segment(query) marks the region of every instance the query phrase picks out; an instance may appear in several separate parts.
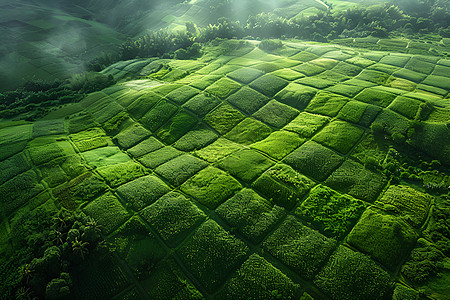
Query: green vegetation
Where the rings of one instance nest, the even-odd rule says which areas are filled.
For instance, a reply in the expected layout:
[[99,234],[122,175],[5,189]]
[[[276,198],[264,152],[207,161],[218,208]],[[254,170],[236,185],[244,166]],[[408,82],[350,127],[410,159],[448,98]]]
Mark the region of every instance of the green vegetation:
[[199,171],[207,166],[207,163],[202,160],[188,154],[182,154],[184,155],[178,156],[159,166],[155,170],[156,173],[162,176],[166,179],[172,184],[176,186],[180,185],[190,177]]
[[204,121],[216,130],[221,134],[225,134],[245,118],[243,114],[236,109],[231,106],[231,105],[223,103],[216,108],[205,116]]
[[319,114],[332,117],[336,116],[343,106],[348,102],[348,98],[335,94],[327,92],[319,92],[311,101],[307,107],[305,111],[315,114]]
[[145,166],[145,167],[154,169],[155,168],[183,154],[183,152],[176,149],[170,146],[165,146],[159,147],[158,145],[158,149],[144,155],[137,159]]
[[134,157],[140,157],[144,155],[162,148],[165,145],[160,142],[160,141],[153,137],[149,137],[149,138],[130,148],[126,151]]
[[236,228],[245,237],[257,245],[263,238],[284,215],[285,213],[284,209],[259,196],[254,190],[245,188],[240,191],[224,203],[219,206],[216,211],[223,219],[229,223],[231,227]]
[[240,84],[234,81],[227,78],[221,78],[207,88],[206,88],[205,92],[223,99],[229,96],[240,88]]
[[98,128],[93,128],[75,133],[70,135],[70,139],[80,152],[83,152],[106,146],[108,145],[109,140],[105,133],[102,129]]
[[268,137],[261,141],[254,143],[250,147],[261,151],[276,159],[281,159],[299,147],[306,139],[301,138],[295,133],[287,131],[278,131],[271,133]]
[[366,206],[363,202],[345,194],[341,194],[327,187],[319,185],[312,189],[307,199],[295,210],[295,214],[306,219],[306,220],[311,221],[318,227],[320,231],[328,236],[335,237],[338,239],[342,239],[350,230],[359,218]]
[[188,132],[174,143],[173,146],[178,149],[182,151],[188,152],[199,149],[203,148],[217,139],[218,137],[217,133],[209,129],[203,124],[201,124]]
[[253,183],[253,187],[258,191],[264,195],[270,200],[277,205],[290,209],[300,202],[302,198],[309,190],[313,184],[311,180],[297,172],[287,165],[283,164],[277,164],[266,172]]
[[180,256],[187,267],[200,282],[208,291],[212,291],[225,281],[227,275],[236,269],[240,264],[244,262],[249,250],[245,243],[230,234],[215,222],[211,220],[209,220],[202,224],[192,237],[177,251]]
[[228,140],[224,138],[219,138],[214,142],[206,147],[200,150],[195,151],[195,154],[199,157],[211,163],[217,162],[217,161],[221,160],[227,156],[243,148],[243,146],[234,142]]
[[155,133],[159,139],[167,144],[171,144],[178,140],[182,136],[186,133],[193,127],[194,127],[197,122],[196,118],[190,114],[184,111],[179,111],[165,124]]
[[143,140],[149,137],[151,133],[146,129],[140,125],[138,124],[134,124],[117,134],[114,138],[114,140],[118,143],[120,147],[127,149],[132,147],[134,146]]
[[302,112],[292,121],[283,128],[285,130],[295,132],[303,138],[307,138],[311,137],[326,124],[329,122],[329,118],[319,115],[310,114],[305,112]]
[[358,300],[371,299],[381,299],[389,293],[390,279],[389,275],[373,261],[364,254],[357,252],[343,246],[339,246],[337,251],[333,254],[330,260],[318,275],[315,280],[316,285],[323,290],[334,299],[353,299]]
[[165,100],[161,100],[141,118],[141,121],[145,127],[147,127],[150,131],[154,132],[167,121],[168,121],[173,114],[177,111],[177,107],[170,103]]
[[254,143],[263,139],[267,137],[272,131],[270,127],[259,121],[249,117],[250,118],[246,118],[238,124],[226,134],[225,133],[224,137],[230,140],[240,144],[247,145]]
[[273,97],[276,93],[283,89],[288,83],[287,81],[275,76],[270,74],[266,74],[261,77],[258,78],[252,82],[249,86],[269,97]]
[[296,109],[294,109],[287,105],[281,103],[275,100],[272,100],[252,115],[256,118],[269,125],[277,128],[281,128],[294,119],[299,113]]
[[140,214],[159,235],[172,246],[174,246],[180,242],[190,231],[201,223],[206,217],[206,215],[187,199],[183,195],[176,192],[171,192],[161,197],[154,203],[142,210]]
[[234,192],[242,188],[241,184],[235,179],[222,170],[209,166],[198,173],[186,181],[181,187],[182,191],[191,196],[202,204],[211,209],[215,209],[220,204],[234,194]]
[[338,121],[334,121],[329,124],[312,139],[317,142],[318,142],[343,154],[348,153],[359,140],[364,132],[364,130],[349,123],[345,122]]
[[195,96],[185,103],[183,106],[184,107],[200,117],[203,117],[215,107],[221,103],[217,98],[208,96],[204,94],[200,94],[196,96]]
[[115,187],[130,181],[136,178],[147,174],[147,171],[140,165],[132,161],[121,163],[116,164],[104,166],[97,169],[98,172],[105,180],[110,186]]
[[229,103],[235,106],[247,114],[250,115],[254,113],[263,106],[269,101],[267,97],[256,91],[247,87],[244,87],[226,99]]

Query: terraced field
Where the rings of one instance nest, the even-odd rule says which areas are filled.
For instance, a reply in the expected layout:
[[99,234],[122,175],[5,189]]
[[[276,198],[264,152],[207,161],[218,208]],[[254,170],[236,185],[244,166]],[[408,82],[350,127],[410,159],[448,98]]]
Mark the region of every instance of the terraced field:
[[98,223],[107,242],[116,251],[106,263],[92,260],[72,278],[74,299],[106,298],[111,299],[248,299],[449,299],[450,284],[448,219],[450,215],[448,198],[450,154],[450,61],[439,57],[353,49],[335,45],[291,41],[271,53],[262,51],[254,41],[229,40],[211,45],[201,60],[173,60],[151,59],[120,62],[103,71],[122,82],[52,112],[41,121],[2,124],[0,131],[0,222],[0,249],[4,254],[14,250],[14,237],[9,235],[28,213],[38,210],[81,210]]

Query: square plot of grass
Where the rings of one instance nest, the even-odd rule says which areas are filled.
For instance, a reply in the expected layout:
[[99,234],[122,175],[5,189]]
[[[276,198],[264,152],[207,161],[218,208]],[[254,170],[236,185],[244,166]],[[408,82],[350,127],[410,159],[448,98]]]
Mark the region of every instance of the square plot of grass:
[[438,76],[434,75],[430,75],[423,81],[423,85],[424,84],[436,87],[449,91],[450,89],[450,81],[448,77]]
[[221,134],[225,134],[242,121],[245,117],[241,112],[231,106],[231,105],[223,103],[215,109],[207,114],[203,120],[207,123]]
[[236,152],[228,156],[218,163],[218,166],[222,169],[228,172],[232,175],[242,180],[247,182],[251,182],[275,163],[263,155],[253,150],[245,149],[238,152]]
[[325,182],[325,184],[338,191],[345,193],[362,200],[369,202],[373,202],[378,196],[380,192],[386,184],[387,180],[381,173],[367,169],[362,165],[347,159],[336,171],[331,174]]
[[70,143],[65,141],[61,142],[52,142],[45,145],[39,146],[37,145],[29,146],[28,151],[30,156],[33,163],[37,165],[48,162],[56,158],[64,156],[76,154]]
[[403,68],[393,73],[393,76],[400,78],[406,79],[413,82],[418,83],[422,82],[426,77],[426,75],[421,73],[416,72],[412,70],[406,69]]
[[228,74],[228,76],[232,79],[242,83],[247,84],[253,81],[264,74],[265,73],[257,69],[251,68],[240,68]]
[[379,63],[377,63],[367,68],[367,70],[373,70],[381,72],[388,74],[391,74],[401,68],[385,64]]
[[446,77],[450,77],[450,66],[436,65],[434,69],[434,70],[431,75],[441,76]]
[[202,160],[192,156],[188,154],[184,154],[173,159],[161,165],[155,169],[155,172],[162,176],[166,179],[171,183],[176,186],[180,185],[190,177],[199,171],[207,166],[207,163]]
[[270,73],[283,68],[283,67],[278,65],[278,64],[270,62],[264,62],[253,66],[253,68],[257,69],[265,73]]
[[269,97],[273,97],[276,93],[283,89],[288,83],[289,82],[276,76],[269,74],[263,75],[265,76],[260,77],[251,83],[250,86],[265,95]]
[[414,56],[408,61],[408,62],[405,66],[405,68],[410,70],[428,75],[429,74],[433,71],[435,67],[435,63],[428,62],[418,57]]
[[272,202],[279,206],[285,207],[287,209],[292,209],[295,205],[301,201],[303,197],[310,189],[314,185],[313,181],[296,171],[292,167],[281,163],[276,165],[264,173],[252,184],[253,188],[259,192]]
[[362,68],[358,66],[349,63],[343,62],[339,62],[332,70],[343,75],[350,76],[352,77],[358,75],[362,70]]
[[57,119],[55,120],[50,120],[38,121],[34,122],[33,127],[32,135],[34,139],[35,138],[41,136],[51,135],[58,134],[63,134],[66,132],[64,124],[64,119]]
[[252,115],[256,118],[260,120],[265,123],[274,127],[280,128],[284,126],[295,118],[299,113],[297,110],[287,105],[281,103],[275,100],[272,100]]
[[240,84],[230,79],[226,78],[221,78],[221,79],[217,81],[208,87],[205,91],[206,92],[223,99],[227,97],[239,89],[241,86]]
[[214,163],[218,161],[235,152],[244,148],[244,146],[231,141],[224,138],[219,138],[214,142],[206,147],[200,150],[195,151],[195,155],[211,163]]
[[390,75],[386,73],[378,71],[364,69],[359,75],[355,77],[355,78],[359,80],[368,81],[378,85],[382,85],[386,82]]
[[385,56],[380,60],[380,63],[391,65],[399,67],[404,67],[406,64],[411,58],[411,56],[409,55],[400,55],[393,54]]
[[117,164],[104,166],[97,169],[98,172],[105,180],[110,186],[115,187],[147,174],[147,172],[141,165],[131,161],[123,163]]
[[[226,284],[224,292],[231,299],[277,299],[294,299],[300,289],[299,285],[292,282],[292,280],[271,264],[266,260],[257,254],[252,254],[246,262],[239,269],[236,276],[232,277]],[[276,297],[274,292],[272,291],[276,291]]]
[[149,91],[143,95],[138,98],[132,103],[127,107],[128,112],[137,119],[138,119],[142,118],[145,114],[147,112],[161,99],[161,96]]
[[291,59],[300,61],[305,62],[307,62],[317,58],[319,58],[319,56],[310,52],[306,51],[302,51],[298,53],[289,57]]
[[186,102],[193,97],[199,93],[200,91],[197,89],[187,85],[185,85],[173,91],[166,95],[166,98],[171,100],[180,105]]
[[0,162],[0,185],[17,175],[29,169],[30,167],[26,160],[24,155],[21,153],[19,153],[5,160],[1,161]]
[[118,187],[117,191],[121,198],[127,202],[134,210],[138,211],[151,204],[160,197],[170,191],[170,189],[162,180],[157,177],[152,175],[141,177]]
[[318,65],[307,62],[308,63],[304,63],[298,66],[293,67],[292,70],[299,72],[307,76],[313,76],[318,74],[326,70],[326,69]]
[[291,132],[282,130],[271,133],[268,137],[261,141],[254,143],[250,147],[261,151],[276,159],[280,160],[287,155],[300,146],[305,140],[304,138],[300,138],[296,133]]
[[81,154],[88,164],[93,167],[99,167],[111,165],[121,163],[127,162],[131,160],[129,156],[122,152],[118,147],[113,146],[104,147],[95,149],[84,152]]
[[317,78],[327,80],[335,83],[344,81],[350,79],[350,77],[339,73],[331,70],[327,70],[316,76],[313,78]]
[[288,68],[284,69],[277,70],[271,73],[271,74],[279,77],[286,80],[290,81],[295,80],[300,78],[305,77],[305,75],[301,73]]
[[428,194],[423,193],[405,185],[391,185],[377,202],[377,204],[385,206],[387,208],[392,206],[398,209],[396,213],[413,226],[419,228],[423,225],[428,215],[429,208],[433,198]]
[[359,93],[355,98],[356,100],[377,106],[383,107],[383,108],[388,106],[397,96],[397,95],[375,88],[368,88]]
[[341,109],[337,117],[342,120],[346,121],[366,127],[369,127],[381,110],[381,108],[361,102],[357,101],[350,101]]
[[[410,119],[414,119],[419,108],[423,102],[420,101],[412,98],[402,96],[398,96],[388,107],[388,108]],[[425,106],[425,102],[423,105]]]
[[342,157],[331,150],[313,141],[308,141],[285,158],[284,162],[291,166],[296,170],[308,176],[321,181],[326,179],[337,167],[343,160],[343,157]]
[[315,88],[320,89],[324,89],[334,85],[335,84],[337,84],[334,81],[322,78],[318,77],[320,76],[317,76],[313,77],[307,77],[299,79],[296,82],[300,84],[306,85]]
[[185,103],[183,106],[185,108],[196,114],[197,116],[202,117],[206,115],[209,112],[215,107],[221,103],[221,101],[214,97],[211,97],[204,94],[200,94],[195,96]]
[[303,110],[308,105],[310,101],[317,93],[317,89],[307,86],[296,83],[291,83],[274,96],[279,101],[296,109]]
[[[221,75],[193,75],[186,78],[186,81],[189,81],[189,85],[198,89],[203,90],[204,90],[222,77]],[[181,79],[180,82],[182,81]]]
[[145,166],[153,169],[170,160],[179,156],[183,154],[183,152],[178,150],[173,147],[169,146],[165,146],[161,148],[152,152],[146,154],[137,159],[144,165]]
[[236,227],[240,233],[255,244],[259,243],[277,222],[284,216],[285,212],[284,208],[274,205],[268,200],[264,199],[251,189],[246,188],[240,191],[216,209],[217,214],[229,223],[231,227]]
[[158,130],[155,134],[159,139],[167,144],[172,144],[189,131],[193,127],[197,124],[197,119],[193,116],[185,111],[181,110],[171,118],[168,122],[158,129]]
[[172,104],[165,100],[161,100],[163,101],[158,102],[155,106],[144,115],[141,120],[142,124],[151,131],[155,131],[167,121],[175,114],[178,109],[178,107]]
[[303,138],[308,138],[312,136],[326,124],[329,122],[329,118],[319,115],[311,114],[306,112],[302,112],[293,120],[282,129],[296,133]]
[[229,274],[239,267],[247,257],[249,250],[245,243],[228,233],[220,226],[211,219],[202,224],[192,237],[177,251],[186,267],[205,288],[209,292],[213,291],[225,281]]
[[102,228],[103,233],[107,235],[111,232],[129,219],[130,215],[125,209],[119,201],[112,193],[108,192],[92,201],[83,209],[86,214],[94,219]]
[[332,117],[336,116],[344,105],[349,101],[349,98],[339,95],[323,91],[321,91],[313,98],[309,104],[306,109],[309,113],[320,114]]
[[398,265],[406,258],[418,237],[414,230],[400,218],[390,215],[382,213],[370,208],[364,212],[360,219],[348,236],[347,242],[352,245],[362,252],[367,253],[386,267],[391,270],[395,270]]
[[162,238],[165,241],[174,247],[185,238],[188,233],[205,220],[206,215],[189,200],[181,194],[176,192],[172,192],[163,196],[154,203],[142,210],[140,214],[149,224]]
[[349,123],[341,121],[335,121],[330,123],[321,130],[318,134],[313,137],[313,140],[323,145],[333,149],[343,154],[348,153],[352,148],[359,140],[363,134],[364,130]]
[[211,209],[215,209],[220,204],[234,194],[234,192],[242,188],[241,184],[234,178],[223,171],[211,166],[209,166],[201,171],[189,179],[180,187],[182,191],[194,198],[202,204]]
[[339,239],[343,239],[358,220],[364,210],[366,205],[363,202],[348,195],[338,193],[330,188],[322,185],[318,185],[312,189],[308,197],[295,211],[296,215],[312,223],[325,235]]
[[110,139],[106,135],[103,129],[99,128],[91,128],[93,129],[84,130],[69,136],[73,143],[78,149],[81,152],[83,152],[101,147],[107,146]]
[[410,120],[395,112],[390,110],[383,110],[377,117],[374,123],[380,124],[383,128],[383,132],[392,135],[395,133],[399,133],[405,135],[407,131],[410,126]]
[[226,99],[228,102],[243,111],[247,114],[251,115],[267,103],[270,100],[266,96],[248,87],[244,87]]
[[133,156],[134,158],[140,157],[148,153],[155,151],[164,147],[164,144],[160,142],[160,141],[153,137],[149,137],[149,138],[141,142],[135,146],[127,150],[127,152]]
[[224,135],[224,137],[239,144],[248,145],[261,140],[267,137],[272,131],[270,127],[259,121],[250,117],[245,119],[234,127],[231,131]]
[[151,132],[146,129],[139,124],[134,124],[117,134],[114,138],[114,140],[118,143],[120,147],[127,149],[134,146],[151,135]]
[[279,228],[264,241],[263,246],[266,250],[301,276],[310,279],[317,273],[337,246],[336,240],[324,236],[317,231],[306,227],[293,216],[288,216],[286,220],[281,224]]
[[333,299],[346,299],[361,300],[381,298],[389,293],[391,289],[390,275],[386,272],[367,256],[359,252],[356,252],[344,246],[339,246],[337,251],[333,254],[330,260],[317,276],[314,281],[315,284]]
[[181,151],[188,152],[200,149],[208,145],[214,141],[219,137],[217,133],[211,130],[205,126],[201,125],[191,130],[175,142],[173,146]]
[[365,68],[375,63],[374,61],[360,56],[354,56],[354,57],[347,59],[346,62],[360,67],[363,68]]

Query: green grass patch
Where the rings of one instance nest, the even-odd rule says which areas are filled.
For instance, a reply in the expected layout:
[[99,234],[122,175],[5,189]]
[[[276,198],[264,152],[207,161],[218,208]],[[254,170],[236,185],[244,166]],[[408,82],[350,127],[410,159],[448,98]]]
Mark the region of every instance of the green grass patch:
[[132,147],[127,150],[127,152],[135,158],[140,157],[146,154],[157,150],[165,146],[164,145],[164,144],[160,142],[160,141],[153,137],[149,137],[149,138]]
[[313,138],[314,141],[318,142],[343,154],[348,153],[352,148],[359,140],[363,134],[364,130],[351,124],[347,122],[339,121],[334,121],[330,123]]
[[306,51],[302,51],[298,53],[289,57],[290,59],[297,60],[302,62],[306,62],[319,58],[319,56],[310,52]]
[[126,107],[130,105],[132,103],[138,98],[144,94],[144,92],[140,91],[136,91],[130,90],[125,92],[119,91],[120,95],[116,96],[117,93],[115,93],[110,97],[115,98],[115,101],[121,105],[121,106]]
[[266,96],[248,87],[244,87],[226,99],[229,103],[235,106],[247,114],[251,115],[267,103],[270,100]]
[[318,185],[312,189],[308,197],[295,211],[296,215],[303,218],[312,223],[324,234],[330,237],[334,237],[342,240],[358,220],[361,214],[365,209],[365,205],[363,202],[348,195],[338,193],[330,188],[322,185]]
[[433,75],[429,75],[423,82],[423,84],[424,84],[436,87],[449,91],[450,89],[450,81],[447,75],[447,77]]
[[354,56],[354,57],[347,59],[346,62],[357,66],[362,68],[366,68],[371,65],[375,63],[374,61],[360,56]]
[[383,108],[388,106],[397,96],[395,94],[384,91],[382,89],[372,88],[368,88],[359,93],[355,98],[355,99],[363,102],[377,106],[383,107]]
[[161,96],[155,93],[148,91],[145,94],[139,97],[127,107],[128,112],[137,119],[138,119],[142,118],[145,114],[147,112],[161,99]]
[[247,84],[253,81],[264,74],[265,73],[257,69],[251,68],[240,68],[228,74],[228,76],[232,79],[242,83]]
[[143,140],[148,138],[151,134],[150,132],[139,124],[135,123],[119,133],[114,137],[114,139],[120,147],[127,149],[132,147],[134,146]]
[[137,159],[144,165],[145,166],[153,169],[170,160],[179,156],[183,154],[183,152],[176,149],[170,146],[165,146],[146,154]]
[[182,106],[195,114],[200,117],[204,116],[214,108],[222,102],[215,97],[211,97],[204,94],[200,94],[195,96],[188,101]]
[[359,221],[348,236],[347,242],[359,250],[367,253],[376,260],[380,262],[386,267],[391,270],[395,270],[398,265],[406,258],[417,239],[417,235],[412,228],[398,217],[377,212],[373,209],[369,209],[364,212]]
[[216,133],[205,126],[201,125],[193,129],[192,129],[187,133],[175,142],[173,146],[178,149],[183,151],[188,152],[200,149],[206,146],[211,143],[219,137]]
[[388,107],[388,108],[410,119],[414,119],[420,106],[423,102],[422,102],[418,100],[407,97],[402,96],[398,96]]
[[306,112],[302,112],[293,120],[282,129],[296,133],[303,138],[307,138],[311,137],[326,124],[329,122],[329,118],[319,115],[311,114]]
[[357,101],[349,101],[340,111],[337,117],[342,120],[358,124],[365,127],[369,127],[378,114],[381,110],[381,108],[361,102]]
[[292,209],[295,205],[301,201],[303,196],[307,193],[314,183],[308,178],[297,172],[288,165],[280,163],[271,168],[262,175],[253,183],[253,187],[259,192],[275,204],[286,208],[287,209]]
[[125,223],[130,216],[129,214],[114,195],[109,192],[89,203],[83,210],[86,214],[92,217],[102,228],[102,232],[107,235],[117,228],[122,224]]
[[284,58],[286,57],[272,61],[279,66],[280,66],[283,68],[290,68],[298,65],[301,63],[297,60],[295,60],[288,58]]
[[295,83],[291,83],[274,96],[275,98],[282,103],[283,103],[297,109],[302,110],[307,106],[312,98],[316,95],[317,91],[316,89],[311,87],[302,85]]
[[181,190],[194,198],[202,204],[213,210],[224,201],[234,194],[234,192],[242,188],[241,184],[235,179],[222,170],[209,166],[198,173],[189,179],[183,184],[181,186]]
[[263,62],[253,66],[253,68],[257,69],[265,73],[270,73],[283,68],[280,66],[278,64],[270,62]]
[[366,168],[362,165],[351,160],[346,160],[340,167],[329,176],[325,182],[325,184],[334,189],[352,196],[367,202],[372,202],[376,199],[383,188],[387,184],[387,179],[380,173]]
[[184,85],[180,84],[167,83],[165,84],[159,85],[153,88],[152,91],[153,92],[163,97],[164,97],[177,89],[181,88]]
[[137,211],[138,211],[151,204],[163,195],[170,191],[170,189],[162,180],[157,177],[152,175],[147,175],[149,176],[140,177],[117,188],[117,191],[120,197],[132,208]]
[[450,121],[450,109],[435,107],[434,108],[430,114],[427,119],[428,122],[445,123],[448,121]]
[[255,80],[250,84],[250,87],[255,89],[265,95],[269,97],[273,97],[276,93],[283,89],[288,83],[289,82],[276,76],[269,74],[267,74]]
[[192,156],[188,154],[184,154],[173,159],[157,167],[155,170],[156,173],[162,176],[166,179],[172,184],[176,186],[180,185],[190,177],[199,171],[207,166],[207,163],[200,159]]
[[338,63],[339,62],[334,59],[333,59],[321,57],[322,58],[318,58],[311,61],[309,63],[316,65],[328,70],[331,69],[337,65]]
[[95,121],[90,114],[89,114],[85,112],[82,112],[75,115],[72,115],[68,117],[68,126],[67,126],[69,133],[76,133],[96,126],[97,125]]
[[182,194],[175,192],[171,192],[161,197],[154,203],[142,210],[140,214],[161,237],[164,241],[168,242],[170,246],[174,247],[186,237],[186,235],[202,222],[206,217],[206,215]]
[[155,131],[167,121],[175,114],[178,109],[178,107],[165,100],[159,102],[142,117],[141,120],[142,124],[151,131]]
[[278,131],[271,133],[268,137],[261,141],[254,143],[250,147],[261,151],[276,159],[280,160],[287,155],[300,146],[306,140],[303,138],[301,138],[295,133],[287,131]]
[[224,138],[219,138],[214,142],[206,147],[200,150],[194,152],[197,156],[211,163],[214,163],[239,150],[243,149],[243,146],[234,142],[228,140]]
[[403,68],[408,62],[411,58],[411,56],[409,55],[395,54],[391,54],[383,57],[380,61],[380,63],[394,66]]
[[417,83],[419,83],[423,81],[426,77],[424,74],[416,72],[412,70],[406,69],[403,68],[393,73],[393,76],[411,81]]
[[58,141],[56,142],[51,142],[45,145],[39,146],[29,145],[28,151],[30,156],[33,163],[37,165],[48,162],[56,158],[75,154],[74,150],[70,143],[66,141]]
[[291,81],[301,78],[305,76],[304,74],[300,73],[288,68],[283,69],[277,70],[271,73],[271,74],[279,77],[286,80]]
[[339,246],[337,251],[333,254],[331,258],[315,279],[314,283],[327,294],[334,299],[343,299],[364,300],[374,298],[380,298],[389,294],[391,287],[390,275],[379,266],[375,262],[365,255],[359,252],[354,251],[344,246]]
[[411,144],[415,147],[431,156],[431,157],[439,159],[444,164],[450,165],[450,130],[446,124],[440,123],[432,123],[422,122],[422,126],[416,128],[414,135],[411,138]]
[[433,71],[435,66],[435,62],[431,63],[424,60],[419,57],[415,56],[413,56],[408,62],[405,66],[405,68],[410,70],[428,75],[429,74]]
[[21,153],[19,153],[5,160],[1,161],[0,162],[0,185],[4,183],[12,178],[17,175],[29,169],[30,167],[26,160],[24,155]]
[[295,118],[299,113],[297,110],[285,104],[283,104],[275,100],[272,100],[252,115],[256,118],[260,120],[265,123],[274,127],[280,128],[284,126]]
[[246,188],[238,192],[231,198],[217,208],[216,211],[230,226],[236,229],[245,237],[256,244],[260,242],[264,237],[285,213],[284,209],[278,206],[274,205],[269,201],[263,198],[251,189]]
[[410,126],[410,120],[395,112],[390,110],[383,110],[378,116],[374,122],[374,123],[381,125],[383,129],[384,133],[387,133],[392,136],[397,133],[405,136]]
[[167,98],[171,100],[180,105],[184,103],[199,93],[200,91],[188,85],[185,85],[173,91],[166,95],[166,99]]
[[368,70],[373,70],[389,74],[391,74],[401,68],[385,64],[379,63],[372,65],[366,69]]
[[73,134],[69,136],[73,143],[77,148],[81,152],[92,150],[98,148],[108,146],[110,139],[106,135],[103,129],[99,128],[93,128],[86,130]]
[[252,254],[249,258],[240,268],[237,272],[236,276],[232,277],[227,283],[225,287],[224,293],[232,299],[236,299],[240,298],[247,299],[294,299],[298,293],[299,288],[298,284],[293,283],[292,280],[271,264],[266,260],[257,254]]
[[167,144],[172,144],[185,134],[192,128],[196,125],[197,119],[193,116],[185,111],[181,110],[171,118],[168,122],[157,130],[156,135],[159,139]]
[[20,152],[24,149],[28,142],[24,141],[20,141],[18,142],[10,143],[0,144],[0,161],[4,160]]
[[261,140],[267,137],[272,131],[268,126],[261,122],[250,117],[245,119],[234,127],[233,129],[223,136],[226,138],[237,143],[245,145],[249,145],[256,142]]
[[307,62],[300,65],[292,68],[292,70],[299,72],[307,76],[313,76],[325,71],[326,69],[318,65]]
[[318,180],[325,180],[337,167],[343,160],[343,158],[331,150],[319,144],[312,141],[308,141],[285,158],[284,162],[291,166],[296,170],[306,175]]
[[218,163],[218,166],[222,169],[228,172],[232,175],[242,180],[247,182],[251,182],[274,164],[272,161],[263,155],[253,150],[247,149],[235,152],[228,156]]
[[355,77],[355,78],[359,80],[368,81],[378,85],[383,85],[388,79],[390,75],[383,72],[372,70],[364,69],[359,75]]
[[278,229],[264,241],[263,246],[266,250],[293,270],[303,277],[310,279],[317,273],[337,246],[336,241],[324,236],[317,231],[306,227],[293,216],[288,216],[286,220],[282,223]]
[[450,77],[450,66],[436,65],[435,66],[434,70],[431,75],[447,77]]
[[117,147],[113,146],[109,146],[107,147],[103,147],[92,150],[86,151],[81,154],[88,164],[92,167],[99,167],[122,163],[130,161],[130,158]]
[[59,185],[64,183],[68,181],[68,177],[60,166],[54,164],[54,162],[49,162],[51,163],[41,165],[39,168],[40,174],[40,178],[47,183],[48,187],[52,188]]
[[221,134],[224,134],[228,132],[245,118],[245,117],[241,112],[234,108],[229,104],[223,103],[215,109],[207,114],[204,119],[204,121]]
[[221,79],[217,81],[211,85],[207,88],[206,88],[205,92],[220,98],[224,99],[229,96],[240,88],[240,84],[230,79],[226,78],[221,78]]
[[58,134],[62,134],[66,133],[64,122],[64,119],[58,119],[54,120],[44,120],[38,121],[34,123],[33,128],[32,137],[35,138],[41,136],[53,135]]
[[217,287],[221,285],[226,279],[229,274],[239,267],[240,264],[244,262],[248,254],[249,250],[245,243],[235,237],[227,232],[214,221],[209,220],[200,226],[200,227],[190,239],[177,251],[188,270],[192,273],[205,288],[209,292],[215,291]]
[[217,75],[197,75],[199,76],[192,77],[191,82],[189,82],[189,85],[198,89],[203,90],[210,86],[222,77],[223,76]]
[[320,89],[324,89],[329,87],[335,84],[336,83],[332,80],[330,80],[323,78],[319,75],[318,76],[301,78],[295,82],[305,85],[310,86],[314,88]]
[[335,72],[343,75],[352,77],[358,75],[362,70],[362,68],[358,66],[348,63],[344,62],[340,62],[331,70]]
[[133,180],[136,178],[146,175],[147,171],[140,165],[132,161],[128,161],[130,162],[126,162],[113,165],[109,165],[97,168],[98,173],[102,176],[109,185],[113,187],[116,187],[125,183]]
[[311,113],[316,114],[320,114],[332,117],[335,117],[339,112],[343,106],[350,100],[346,97],[339,95],[323,91],[321,91],[312,99],[310,103],[307,107],[306,110]]
[[391,185],[379,200],[377,204],[384,206],[385,209],[390,210],[394,207],[398,210],[394,211],[414,227],[419,228],[423,225],[426,220],[430,206],[433,198],[429,195],[416,190],[408,186],[402,185]]

